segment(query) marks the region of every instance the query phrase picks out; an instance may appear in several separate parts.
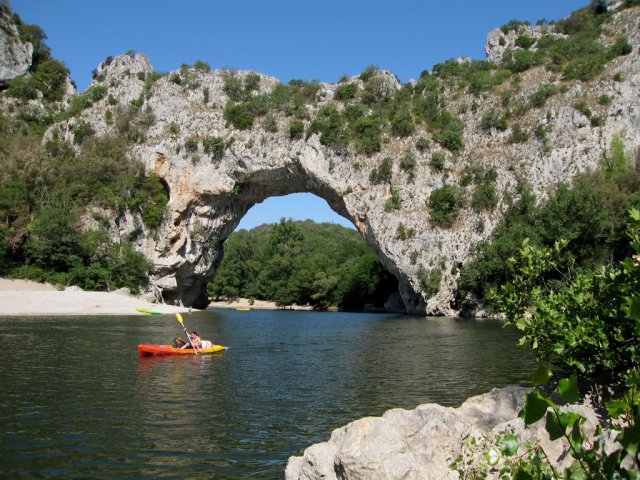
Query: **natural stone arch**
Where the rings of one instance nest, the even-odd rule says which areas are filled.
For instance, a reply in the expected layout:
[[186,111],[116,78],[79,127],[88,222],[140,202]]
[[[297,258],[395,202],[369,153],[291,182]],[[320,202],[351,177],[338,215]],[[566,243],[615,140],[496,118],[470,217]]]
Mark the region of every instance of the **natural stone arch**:
[[424,306],[398,267],[384,253],[366,217],[353,212],[346,204],[343,195],[330,185],[306,171],[298,162],[270,169],[259,169],[238,174],[230,191],[215,195],[206,194],[193,199],[185,205],[180,202],[170,203],[177,206],[172,212],[174,230],[176,234],[168,244],[172,246],[167,253],[168,258],[174,252],[186,260],[175,268],[175,263],[167,261],[167,268],[158,268],[155,281],[164,301],[202,308],[208,303],[206,296],[206,285],[213,276],[222,257],[223,243],[235,229],[250,208],[270,197],[299,193],[311,193],[325,200],[332,210],[351,221],[386,269],[398,279],[399,290],[407,311],[424,313]]
[[[553,184],[597,167],[615,136],[621,137],[628,149],[636,148],[640,141],[639,117],[640,101],[635,87],[640,81],[636,54],[613,59],[602,81],[574,84],[548,101],[545,108],[528,110],[525,127],[532,132],[538,126],[545,126],[544,149],[534,137],[527,142],[508,142],[510,131],[483,131],[478,121],[495,107],[499,93],[488,93],[485,100],[460,92],[448,97],[447,111],[457,112],[464,125],[464,143],[460,152],[446,153],[448,168],[444,172],[431,166],[431,153],[445,150],[428,126],[419,123],[411,136],[404,138],[384,133],[378,152],[359,153],[356,143],[337,149],[321,144],[319,135],[307,129],[307,138],[293,138],[288,132],[292,118],[281,108],[269,112],[270,124],[258,116],[251,127],[236,127],[225,119],[225,106],[232,102],[224,88],[229,71],[202,71],[194,68],[154,77],[153,67],[144,55],[122,55],[100,65],[92,86],[108,87],[109,93],[74,117],[53,125],[48,132],[74,144],[73,126],[80,120],[90,124],[98,136],[111,134],[116,127],[105,118],[111,96],[121,105],[139,104],[147,122],[143,138],[129,149],[132,156],[145,162],[147,171],[163,178],[171,195],[165,220],[157,231],[146,231],[139,217],[128,212],[117,214],[110,231],[115,238],[135,237],[134,244],[154,266],[149,291],[157,298],[203,307],[202,293],[218,262],[223,242],[252,205],[268,196],[301,191],[311,192],[325,199],[333,209],[352,221],[383,264],[399,281],[400,293],[408,312],[447,315],[457,314],[453,299],[460,268],[471,256],[477,243],[488,238],[502,217],[521,179],[527,179],[536,195],[544,199]],[[501,197],[494,211],[464,209],[451,227],[442,228],[431,221],[431,193],[447,184],[462,185],[466,169],[479,165],[497,172],[495,187]],[[613,98],[613,104],[601,108],[604,125],[590,125],[589,119],[574,108],[576,94],[596,98],[604,92]],[[325,106],[345,107],[334,98],[338,85],[319,83],[316,98],[308,107],[309,121]],[[535,68],[521,74],[522,90],[515,96],[524,102],[539,89],[541,75],[551,82],[552,73]],[[404,88],[390,72],[380,72],[380,96]],[[274,77],[260,75],[259,87],[252,95],[269,94],[280,82]],[[635,9],[615,13],[618,31],[635,19]],[[224,151],[208,152],[203,142],[224,140]],[[384,161],[393,170],[382,181],[373,174]],[[409,172],[403,165],[404,155],[414,155],[414,168]],[[640,44],[640,38],[626,30],[635,52]],[[353,77],[348,81],[363,89],[362,78]],[[254,72],[236,71],[233,75],[242,79]],[[418,140],[427,140],[428,149],[418,148]],[[493,33],[488,40],[488,54],[491,59]],[[605,80],[620,73],[621,82]],[[470,186],[466,194],[473,195],[475,187]],[[180,82],[171,81],[178,74]]]

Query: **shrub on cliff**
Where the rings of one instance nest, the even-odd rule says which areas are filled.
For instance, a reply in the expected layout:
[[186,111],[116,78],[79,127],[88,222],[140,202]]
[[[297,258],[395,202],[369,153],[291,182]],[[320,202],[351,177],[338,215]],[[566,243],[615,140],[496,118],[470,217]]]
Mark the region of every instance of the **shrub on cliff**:
[[301,119],[307,117],[307,105],[314,105],[318,102],[319,83],[293,79],[287,84],[278,84],[268,95],[270,107],[283,112],[289,116],[294,116]]
[[385,157],[382,161],[379,166],[373,168],[370,174],[369,178],[371,183],[374,184],[389,183],[392,178],[392,167],[393,165],[391,157]]
[[292,140],[298,140],[303,138],[304,132],[304,124],[301,120],[293,119],[289,124],[288,128],[289,134],[289,138]]
[[155,175],[145,175],[139,174],[136,178],[131,195],[127,202],[127,206],[132,213],[139,213],[146,227],[151,230],[155,230],[160,226],[166,210],[166,206],[169,200],[161,179]]
[[464,145],[463,141],[464,131],[464,123],[459,119],[455,117],[445,110],[440,116],[437,121],[432,123],[431,126],[436,129],[433,135],[434,139],[444,147],[453,152],[457,152],[463,149]]
[[443,273],[441,268],[435,268],[427,270],[421,265],[418,272],[418,277],[420,281],[420,284],[422,291],[427,298],[429,298],[436,294],[439,291],[441,282],[442,282]]
[[353,83],[346,83],[338,86],[336,89],[334,96],[335,100],[344,101],[354,99],[358,90],[357,84]]
[[209,63],[205,61],[200,60],[196,60],[196,61],[193,66],[195,70],[203,72],[207,72],[207,73],[211,71],[211,67]]
[[95,135],[95,131],[91,125],[84,121],[78,121],[71,129],[74,136],[74,143],[78,145],[82,144],[86,139],[94,135]]
[[223,82],[223,91],[232,101],[236,101],[241,99],[242,87],[242,82],[240,78],[233,72],[227,71],[222,72]]
[[195,153],[198,149],[198,141],[196,138],[192,137],[187,139],[184,143],[184,148],[186,152],[191,153]]
[[450,228],[457,219],[465,203],[465,193],[463,188],[451,185],[444,185],[444,186],[431,192],[428,202],[430,217],[430,222],[433,226],[445,228]]
[[504,131],[508,128],[508,123],[505,115],[499,111],[495,109],[491,109],[482,116],[479,124],[480,128],[484,131],[489,131],[495,129],[495,130]]
[[317,117],[312,121],[307,130],[307,138],[314,134],[320,134],[320,143],[332,149],[337,153],[345,153],[349,142],[349,135],[347,131],[347,126],[342,114],[333,107],[328,105],[319,110]]
[[207,137],[202,141],[205,154],[211,155],[215,159],[221,158],[223,154],[226,147],[226,143],[222,137]]
[[529,102],[532,107],[538,108],[542,108],[546,103],[547,99],[559,92],[559,88],[552,84],[544,84],[539,87],[529,98]]
[[19,99],[24,101],[33,100],[38,97],[37,89],[33,86],[33,82],[27,77],[17,77],[17,78],[7,81],[7,87],[6,94],[11,97]]
[[363,154],[370,155],[376,152],[380,151],[381,142],[380,135],[380,131],[381,123],[379,118],[374,116],[359,117],[351,126],[355,142],[356,152]]
[[254,115],[247,104],[243,104],[237,105],[230,102],[226,105],[223,116],[227,122],[227,126],[231,123],[236,129],[244,130],[252,128],[254,120]]
[[411,151],[407,151],[401,159],[399,164],[401,169],[409,174],[410,178],[413,178],[417,165],[417,161],[415,156]]
[[529,26],[530,22],[526,21],[522,21],[513,19],[508,22],[509,23],[503,24],[500,28],[500,30],[506,35],[509,31],[513,31],[517,32],[520,31],[521,27],[524,26]]
[[626,37],[621,37],[623,38],[618,38],[616,42],[609,48],[609,57],[614,58],[620,56],[627,55],[632,52],[633,48]]
[[429,164],[435,171],[440,172],[444,170],[446,158],[445,152],[441,151],[437,151],[432,153]]
[[401,110],[392,117],[391,124],[391,131],[394,136],[399,137],[407,137],[413,134],[416,128],[411,115],[409,111],[405,110]]
[[31,100],[37,98],[37,91],[41,92],[43,97],[46,101],[53,102],[62,100],[64,93],[65,84],[68,74],[67,66],[56,60],[50,59],[44,61],[38,65],[37,69],[28,77],[18,77],[7,82],[8,86],[7,95],[24,100]]
[[39,64],[32,77],[33,86],[42,92],[45,100],[52,102],[63,100],[65,83],[68,76],[68,70],[64,64],[56,60],[50,59]]
[[515,45],[526,50],[527,50],[531,47],[536,43],[536,39],[533,38],[526,35],[521,35],[516,38]]
[[541,55],[538,51],[534,52],[534,51],[518,49],[517,50],[509,49],[503,54],[502,65],[513,72],[516,73],[524,72],[532,67],[541,63],[542,59]]
[[489,169],[479,169],[475,176],[474,181],[476,187],[472,195],[471,202],[472,208],[477,211],[493,211],[498,203],[498,193],[496,188],[497,172],[493,167]]

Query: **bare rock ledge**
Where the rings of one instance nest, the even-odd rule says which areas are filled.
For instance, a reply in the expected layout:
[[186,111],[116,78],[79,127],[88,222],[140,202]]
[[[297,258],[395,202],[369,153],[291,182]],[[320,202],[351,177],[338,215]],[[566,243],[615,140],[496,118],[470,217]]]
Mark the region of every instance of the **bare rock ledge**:
[[[366,417],[334,430],[329,441],[313,445],[305,450],[302,456],[293,456],[289,458],[285,474],[286,480],[344,480],[348,479],[369,480],[455,480],[460,475],[449,467],[458,454],[462,453],[468,438],[489,438],[506,431],[515,433],[521,441],[538,439],[553,463],[564,466],[567,462],[565,445],[561,441],[550,442],[542,421],[526,428],[522,420],[518,416],[524,405],[525,395],[530,390],[522,387],[508,387],[492,390],[488,393],[470,398],[458,408],[445,407],[435,404],[420,405],[414,410],[390,409],[381,417]],[[584,416],[587,420],[584,427],[586,435],[593,435],[597,419],[592,408],[582,405],[572,405],[570,409]],[[483,452],[479,448],[477,452],[466,452],[473,458],[480,458]]]

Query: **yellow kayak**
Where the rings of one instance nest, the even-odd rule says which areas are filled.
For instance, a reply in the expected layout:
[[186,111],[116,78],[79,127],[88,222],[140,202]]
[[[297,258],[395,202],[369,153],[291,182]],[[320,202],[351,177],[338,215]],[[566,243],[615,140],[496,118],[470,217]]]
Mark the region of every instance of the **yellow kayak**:
[[[181,349],[173,347],[172,345],[148,344],[139,344],[138,348],[140,355],[144,356],[153,355],[195,355],[194,349],[190,348]],[[209,354],[223,351],[227,348],[225,346],[213,344],[211,347],[198,349],[198,354]]]

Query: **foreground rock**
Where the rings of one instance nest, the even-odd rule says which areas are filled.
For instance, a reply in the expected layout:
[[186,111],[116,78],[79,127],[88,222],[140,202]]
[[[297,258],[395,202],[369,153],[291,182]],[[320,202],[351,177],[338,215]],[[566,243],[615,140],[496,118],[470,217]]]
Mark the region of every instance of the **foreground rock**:
[[[539,439],[546,453],[555,465],[564,465],[566,448],[560,441],[550,442],[542,421],[525,429],[524,422],[517,417],[524,405],[527,389],[520,387],[508,387],[501,389],[495,389],[486,394],[470,398],[458,408],[449,408],[434,404],[422,405],[413,410],[393,409],[388,411],[381,417],[369,417],[358,420],[333,431],[330,441],[310,446],[301,457],[290,457],[285,474],[287,480],[336,479],[390,479],[451,480],[460,478],[459,473],[449,467],[459,454],[475,462],[482,462],[483,449],[466,447],[467,440],[474,437],[480,446],[502,432],[508,431],[520,436],[521,444],[528,439]],[[588,419],[584,427],[587,434],[592,436],[597,419],[592,409],[584,406],[574,406],[570,407]]]

